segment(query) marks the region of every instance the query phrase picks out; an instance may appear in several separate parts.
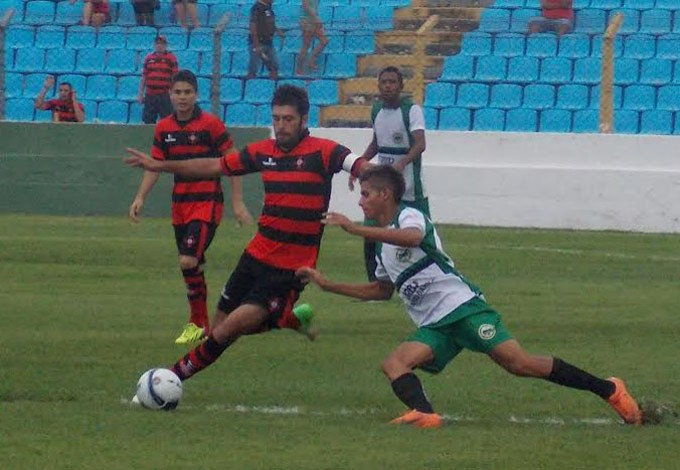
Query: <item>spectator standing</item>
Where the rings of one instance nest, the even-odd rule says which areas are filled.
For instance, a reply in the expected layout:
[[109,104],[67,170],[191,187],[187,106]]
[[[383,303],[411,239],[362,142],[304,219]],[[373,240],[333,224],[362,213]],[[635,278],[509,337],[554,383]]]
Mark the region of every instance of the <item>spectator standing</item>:
[[76,92],[72,89],[72,85],[67,82],[60,82],[58,98],[44,101],[45,95],[54,85],[54,77],[48,76],[45,80],[43,89],[35,100],[35,108],[41,110],[47,110],[52,111],[52,122],[83,122],[85,117],[84,110],[84,106],[77,99]]
[[573,0],[541,0],[542,16],[530,19],[528,28],[530,33],[534,33],[555,32],[558,37],[564,34],[570,33],[573,29],[574,15],[573,4]]
[[154,15],[154,11],[160,7],[160,0],[130,0],[134,9],[137,25],[142,26],[146,25],[151,26],[155,26]]
[[[302,43],[296,66],[296,74],[300,75],[304,73],[305,67],[314,72],[317,68],[316,59],[326,46],[328,42],[328,40],[325,34],[323,24],[318,14],[318,0],[302,0],[301,7],[300,27],[302,34]],[[306,64],[307,53],[315,37],[318,40],[317,44],[312,51]]]
[[173,0],[176,17],[179,21],[182,27],[189,30],[190,28],[187,22],[187,16],[191,23],[191,27],[195,28],[199,27],[197,7],[197,0]]
[[171,52],[167,51],[167,40],[165,36],[159,35],[155,39],[153,52],[147,55],[144,61],[138,96],[138,102],[143,104],[142,121],[147,124],[154,124],[158,118],[163,118],[172,113],[173,109],[169,94],[172,76],[178,71],[178,63],[176,57]]
[[247,78],[248,79],[254,78],[258,72],[262,61],[268,69],[270,78],[275,81],[278,77],[278,63],[275,49],[273,45],[273,36],[276,33],[283,37],[283,32],[276,28],[274,14],[271,0],[257,0],[251,9],[250,18],[250,33],[249,37],[250,55]]
[[[110,22],[110,9],[109,0],[84,0],[82,19],[80,24],[87,25],[91,25],[96,28],[100,27],[102,24]],[[70,0],[71,5],[77,0]]]

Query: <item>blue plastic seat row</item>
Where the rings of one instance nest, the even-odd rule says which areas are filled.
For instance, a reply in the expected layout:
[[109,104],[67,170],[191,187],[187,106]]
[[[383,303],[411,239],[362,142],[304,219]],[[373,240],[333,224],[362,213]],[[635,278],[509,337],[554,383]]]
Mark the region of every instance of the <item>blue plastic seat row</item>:
[[[680,10],[680,5],[674,0],[574,0],[573,5],[574,9],[593,8],[608,9],[623,8],[627,8],[643,10],[655,8],[674,10]],[[497,0],[493,3],[495,8],[538,8],[540,5],[540,0]]]

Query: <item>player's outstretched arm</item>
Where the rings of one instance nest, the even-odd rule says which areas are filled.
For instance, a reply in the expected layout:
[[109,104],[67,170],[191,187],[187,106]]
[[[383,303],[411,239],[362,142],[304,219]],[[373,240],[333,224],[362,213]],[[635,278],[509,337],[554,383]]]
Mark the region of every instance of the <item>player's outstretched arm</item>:
[[395,288],[391,282],[375,281],[369,283],[359,284],[336,283],[326,278],[318,271],[309,267],[303,267],[296,270],[296,275],[304,282],[310,282],[319,286],[322,290],[333,293],[363,300],[385,300],[390,299]]
[[381,242],[403,247],[416,247],[421,243],[424,237],[424,233],[419,229],[414,227],[399,228],[373,227],[365,226],[361,224],[356,224],[343,214],[332,212],[324,213],[323,224],[339,226],[348,233],[367,239]]
[[173,173],[182,176],[194,178],[216,178],[222,175],[220,159],[214,158],[207,158],[179,161],[155,160],[148,155],[138,150],[131,148],[124,149],[131,155],[124,160],[124,163],[132,167],[138,167],[153,172],[164,172]]

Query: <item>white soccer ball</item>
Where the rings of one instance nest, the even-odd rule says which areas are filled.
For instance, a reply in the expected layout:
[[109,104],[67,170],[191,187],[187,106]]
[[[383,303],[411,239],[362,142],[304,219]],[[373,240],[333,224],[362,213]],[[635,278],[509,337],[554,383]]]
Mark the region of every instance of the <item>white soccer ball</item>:
[[153,410],[172,410],[176,408],[182,396],[183,391],[182,387],[182,383],[178,376],[169,369],[159,368],[147,370],[138,380],[137,387],[136,396],[140,404],[145,408]]

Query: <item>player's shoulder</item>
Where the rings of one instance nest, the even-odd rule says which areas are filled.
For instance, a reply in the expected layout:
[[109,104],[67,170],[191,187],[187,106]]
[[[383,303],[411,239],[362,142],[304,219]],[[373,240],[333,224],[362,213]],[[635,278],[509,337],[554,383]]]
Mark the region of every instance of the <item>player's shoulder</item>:
[[174,128],[176,124],[174,118],[174,114],[171,113],[171,114],[165,117],[159,119],[156,123],[156,129],[157,131],[161,131],[166,130],[170,128]]

